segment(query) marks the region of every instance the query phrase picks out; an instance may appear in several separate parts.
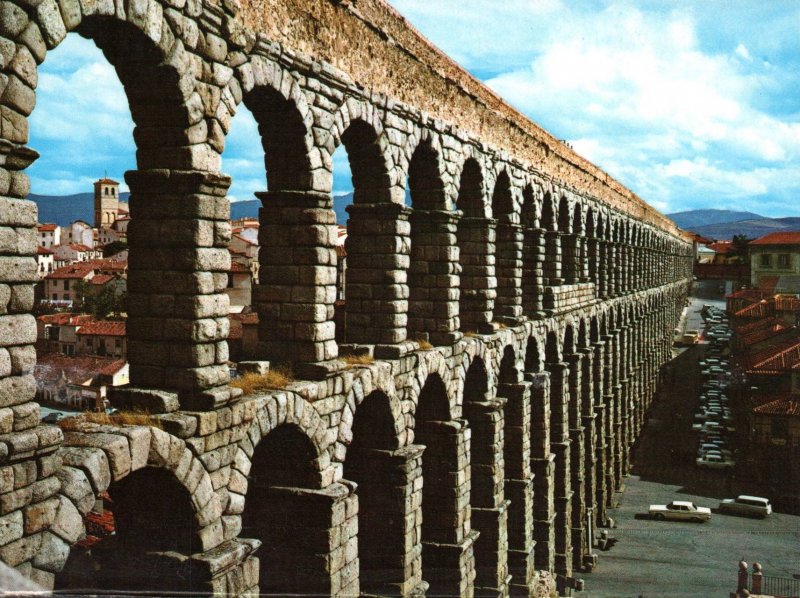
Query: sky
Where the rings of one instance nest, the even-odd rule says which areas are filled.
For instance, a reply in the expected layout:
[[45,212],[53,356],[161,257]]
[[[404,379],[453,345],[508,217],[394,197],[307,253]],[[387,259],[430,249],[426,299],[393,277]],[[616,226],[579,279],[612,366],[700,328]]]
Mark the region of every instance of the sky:
[[[512,105],[661,210],[668,213],[701,208],[720,208],[751,211],[767,216],[800,216],[800,35],[800,2],[793,0],[693,0],[581,0],[392,0],[392,4],[423,34]],[[31,118],[31,146],[43,155],[30,170],[33,193],[62,194],[89,191],[93,180],[106,173],[117,180],[136,163],[131,122],[123,90],[114,72],[92,43],[72,34],[46,60],[40,70],[37,107]],[[223,171],[233,176],[231,200],[246,200],[266,188],[262,150],[253,118],[243,107],[234,119],[223,157]],[[334,193],[346,192],[350,187],[346,156],[342,149],[334,157]]]

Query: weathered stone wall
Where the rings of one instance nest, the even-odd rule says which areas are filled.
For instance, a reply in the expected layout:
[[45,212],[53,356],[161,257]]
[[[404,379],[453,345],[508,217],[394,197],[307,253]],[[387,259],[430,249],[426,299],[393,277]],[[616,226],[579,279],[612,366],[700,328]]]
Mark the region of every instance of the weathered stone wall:
[[[555,576],[563,584],[592,558],[586,526],[603,524],[628,467],[629,448],[639,433],[686,296],[692,249],[672,224],[634,195],[512,110],[427,43],[387,6],[377,1],[206,3],[196,0],[0,0],[0,521],[0,560],[43,586],[137,589],[243,595],[261,590],[277,593],[416,595],[533,594]],[[124,84],[134,122],[138,169],[125,175],[131,189],[128,340],[132,384],[112,397],[117,406],[153,412],[159,426],[88,426],[68,432],[40,424],[33,372],[36,211],[25,170],[38,156],[28,144],[28,117],[34,108],[38,66],[65,37],[76,33],[91,38],[104,52]],[[247,397],[228,385],[228,299],[224,293],[229,265],[228,179],[218,168],[233,114],[243,102],[254,113],[263,137],[268,185],[261,198],[261,279],[252,296],[261,321],[259,358],[292,365],[299,380],[284,389]],[[332,153],[343,143],[349,156],[355,189],[348,225],[348,277],[343,332],[334,326],[336,222],[331,199]],[[118,534],[87,551],[74,545],[85,532],[84,518],[102,496],[113,505]],[[339,353],[372,355],[375,363],[349,367]],[[407,179],[412,206],[403,206]]]

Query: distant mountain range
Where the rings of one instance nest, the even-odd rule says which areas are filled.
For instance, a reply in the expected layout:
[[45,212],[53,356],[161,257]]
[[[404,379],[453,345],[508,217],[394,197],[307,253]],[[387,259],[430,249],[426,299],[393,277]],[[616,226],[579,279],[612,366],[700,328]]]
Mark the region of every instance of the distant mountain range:
[[[40,223],[54,223],[64,227],[77,220],[82,220],[90,224],[94,223],[94,204],[93,193],[82,193],[65,196],[50,196],[29,194],[28,199],[37,203],[39,212],[38,219]],[[129,193],[121,193],[119,198],[123,201],[128,201]]]
[[796,217],[774,218],[769,218],[750,212],[709,209],[680,212],[667,215],[680,227],[711,239],[718,240],[730,240],[735,235],[743,235],[755,239],[773,232],[791,232],[800,231],[800,218]]
[[[784,231],[800,231],[800,217],[768,218],[752,212],[715,209],[703,209],[667,214],[681,228],[715,240],[729,240],[735,235],[743,234],[751,238],[757,238],[771,232]],[[93,224],[93,193],[82,193],[68,196],[50,196],[30,194],[29,199],[36,202],[39,208],[39,222],[55,223],[65,227],[76,220],[83,220]],[[258,199],[231,203],[231,219],[247,217],[257,218],[261,203]],[[348,215],[345,209],[352,201],[353,193],[334,196],[334,209],[338,224],[347,224]],[[124,201],[128,201],[129,193],[122,193],[119,197]]]
[[[65,196],[51,196],[30,194],[28,198],[38,204],[39,212],[39,223],[53,223],[63,226],[67,226],[76,220],[82,220],[90,224],[94,223],[94,214],[93,193],[83,193]],[[237,219],[247,217],[258,218],[258,211],[262,204],[258,199],[231,203],[231,219]],[[351,203],[353,194],[348,194],[334,196],[334,210],[336,214],[337,223],[346,224],[348,217],[345,207]],[[122,193],[119,198],[124,201],[128,201],[130,193]]]

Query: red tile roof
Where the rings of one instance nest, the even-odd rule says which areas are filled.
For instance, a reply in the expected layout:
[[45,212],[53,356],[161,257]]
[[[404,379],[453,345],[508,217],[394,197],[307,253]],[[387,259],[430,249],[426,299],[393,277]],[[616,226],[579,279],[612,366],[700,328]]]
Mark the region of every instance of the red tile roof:
[[748,373],[763,375],[775,375],[788,372],[800,362],[800,336],[792,334],[772,346],[764,348],[744,357],[743,364]]
[[745,306],[734,313],[734,316],[741,318],[763,318],[771,316],[773,312],[773,304],[765,299],[756,303]]
[[755,301],[759,301],[768,297],[769,293],[761,289],[741,289],[726,295],[726,299],[739,299]]
[[778,296],[774,298],[775,306],[775,311],[800,311],[800,299],[790,296]]
[[81,335],[114,336],[125,336],[126,332],[126,321],[104,321],[93,321],[84,325],[78,330],[76,334]]
[[62,371],[68,382],[75,384],[82,384],[91,380],[99,374],[111,375],[115,373],[125,365],[125,361],[123,360],[85,355],[71,357],[55,352],[46,352],[38,354],[34,374],[37,380],[55,380],[61,377]]
[[800,245],[800,232],[773,232],[750,242],[749,245]]
[[758,322],[764,322],[768,325],[763,326],[744,334],[738,332],[738,340],[739,344],[746,347],[751,346],[782,333],[787,330],[794,327],[782,320],[774,318],[768,318]]
[[112,376],[116,374],[125,366],[127,362],[123,359],[117,359],[108,364],[104,366],[100,369],[100,374],[108,376]]
[[44,223],[37,226],[39,232],[54,232],[58,226],[58,225],[50,223]]
[[250,273],[250,269],[246,266],[238,262],[232,262],[231,265],[230,272],[235,273]]
[[94,268],[90,263],[84,262],[77,262],[60,268],[59,268],[45,277],[47,279],[85,279],[93,273]]
[[113,275],[102,274],[98,274],[93,277],[90,281],[91,284],[99,286],[105,284],[114,279]]
[[117,260],[110,258],[95,258],[82,263],[90,264],[100,271],[117,272],[124,272],[127,268],[128,264],[127,260]]
[[51,255],[55,252],[47,248],[39,246],[37,246],[37,254],[40,255]]
[[800,417],[800,397],[794,396],[785,396],[761,404],[753,409],[753,413],[759,414],[787,416],[796,417]]
[[109,184],[119,185],[119,182],[116,181],[112,179],[106,177],[106,178],[99,179],[96,183]]
[[73,250],[81,252],[85,252],[92,251],[92,248],[82,244],[72,243],[70,243],[69,246]]
[[37,317],[38,320],[46,324],[57,325],[61,326],[66,325],[79,325],[87,323],[93,320],[93,316],[85,314],[75,314],[67,312],[60,313],[42,315]]
[[721,254],[725,254],[730,252],[734,249],[733,246],[732,241],[718,241],[708,245],[708,247],[716,253]]

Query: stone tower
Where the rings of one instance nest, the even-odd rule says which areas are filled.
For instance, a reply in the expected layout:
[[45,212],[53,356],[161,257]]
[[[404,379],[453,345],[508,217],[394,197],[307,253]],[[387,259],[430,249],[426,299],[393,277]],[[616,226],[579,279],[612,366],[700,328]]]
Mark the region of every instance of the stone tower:
[[97,228],[111,227],[117,218],[119,207],[119,183],[111,179],[104,178],[94,182],[94,226]]

